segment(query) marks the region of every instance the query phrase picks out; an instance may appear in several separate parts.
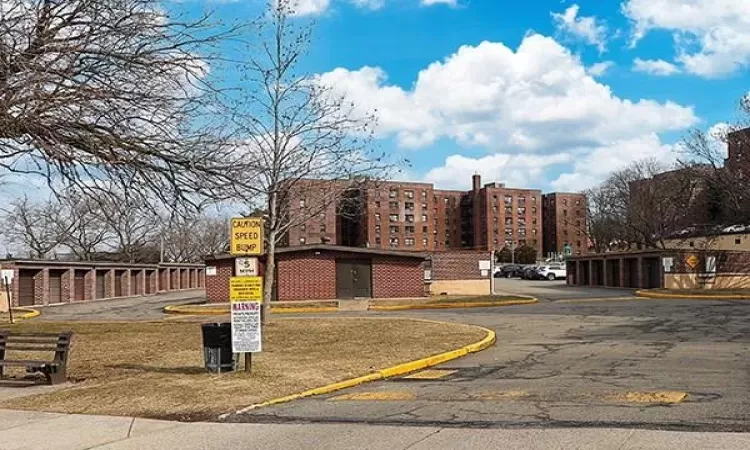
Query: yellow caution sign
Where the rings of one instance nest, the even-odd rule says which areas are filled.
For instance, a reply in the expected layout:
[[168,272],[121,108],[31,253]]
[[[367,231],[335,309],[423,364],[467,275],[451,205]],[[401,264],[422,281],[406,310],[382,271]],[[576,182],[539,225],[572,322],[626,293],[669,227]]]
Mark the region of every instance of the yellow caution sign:
[[259,218],[231,218],[230,241],[230,254],[239,256],[250,255],[263,255],[263,250],[264,233],[263,224],[263,219]]
[[685,261],[688,266],[692,269],[694,269],[698,266],[699,262],[699,258],[696,255],[692,254],[687,257]]
[[247,276],[243,277],[230,277],[230,284],[229,295],[231,303],[251,301],[262,302],[263,296],[263,278],[259,276]]

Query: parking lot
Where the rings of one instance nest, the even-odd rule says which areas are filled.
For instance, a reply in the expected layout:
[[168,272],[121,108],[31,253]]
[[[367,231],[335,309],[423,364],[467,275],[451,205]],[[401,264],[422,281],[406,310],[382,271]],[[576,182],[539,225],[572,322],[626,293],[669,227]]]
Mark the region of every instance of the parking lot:
[[524,295],[536,297],[543,301],[550,301],[579,299],[584,300],[596,299],[629,298],[633,297],[634,289],[595,288],[576,286],[568,286],[564,280],[557,280],[553,281],[543,280],[524,280],[517,278],[505,279],[507,278],[494,278],[495,283],[494,288],[495,294],[502,295]]

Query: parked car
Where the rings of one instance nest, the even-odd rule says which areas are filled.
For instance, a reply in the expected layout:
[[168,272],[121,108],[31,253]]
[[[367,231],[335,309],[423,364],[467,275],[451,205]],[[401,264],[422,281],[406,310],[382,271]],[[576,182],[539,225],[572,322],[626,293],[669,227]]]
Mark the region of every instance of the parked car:
[[520,273],[522,269],[522,266],[515,264],[507,264],[497,269],[495,273],[495,277],[498,278],[502,277],[507,278],[512,278],[520,276]]
[[522,279],[532,280],[539,279],[538,267],[534,265],[530,265],[532,266],[526,266],[523,270],[521,276]]
[[555,263],[542,266],[537,270],[541,279],[546,279],[551,281],[558,279],[564,279],[567,277],[566,268],[565,264],[553,264]]

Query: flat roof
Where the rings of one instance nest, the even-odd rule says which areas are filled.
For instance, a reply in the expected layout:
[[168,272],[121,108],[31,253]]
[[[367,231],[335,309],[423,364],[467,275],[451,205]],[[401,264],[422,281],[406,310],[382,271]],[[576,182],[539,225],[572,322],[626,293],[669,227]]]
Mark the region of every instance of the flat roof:
[[50,260],[35,260],[13,259],[0,260],[0,264],[6,265],[25,266],[34,266],[93,267],[124,268],[156,269],[159,268],[202,268],[204,264],[198,263],[173,263],[167,262],[154,264],[150,263],[125,263],[109,261],[72,261]]
[[[428,255],[423,252],[417,252],[397,251],[360,247],[354,247],[326,244],[307,244],[288,247],[283,247],[276,250],[276,254],[282,254],[303,252],[310,251],[323,251],[349,253],[367,255],[391,256],[396,257],[420,259],[422,260],[427,259]],[[230,259],[237,257],[229,254],[219,254],[217,255],[209,255],[203,258],[207,261]]]

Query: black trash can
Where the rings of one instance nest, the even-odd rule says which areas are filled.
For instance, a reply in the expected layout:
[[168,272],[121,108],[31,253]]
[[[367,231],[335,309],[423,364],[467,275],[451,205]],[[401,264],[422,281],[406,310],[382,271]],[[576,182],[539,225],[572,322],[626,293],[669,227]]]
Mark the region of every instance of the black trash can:
[[202,333],[205,367],[210,372],[217,373],[233,371],[235,367],[234,358],[232,351],[231,323],[206,323],[202,325]]

